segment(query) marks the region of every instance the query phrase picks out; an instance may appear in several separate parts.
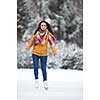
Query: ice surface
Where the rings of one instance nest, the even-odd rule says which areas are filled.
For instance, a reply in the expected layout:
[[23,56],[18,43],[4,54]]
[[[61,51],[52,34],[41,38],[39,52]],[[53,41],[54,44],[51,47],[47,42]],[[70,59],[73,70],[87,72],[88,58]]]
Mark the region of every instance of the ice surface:
[[48,90],[45,90],[43,87],[42,77],[42,73],[40,69],[39,70],[39,88],[37,89],[34,88],[34,76],[33,69],[18,69],[18,73],[17,77],[18,75],[17,82],[17,100],[82,100],[82,95],[83,97],[82,90],[82,73],[84,72],[80,71],[72,70],[67,70],[55,69],[57,70],[51,69],[47,69],[48,81],[48,88],[49,86]]

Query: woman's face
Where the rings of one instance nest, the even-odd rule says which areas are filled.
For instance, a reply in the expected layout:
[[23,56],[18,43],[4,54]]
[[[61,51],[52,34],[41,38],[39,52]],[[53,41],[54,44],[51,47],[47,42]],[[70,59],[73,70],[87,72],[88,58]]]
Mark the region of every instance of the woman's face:
[[45,22],[43,22],[43,24],[42,22],[40,26],[41,30],[43,30],[43,31],[47,29],[47,26]]

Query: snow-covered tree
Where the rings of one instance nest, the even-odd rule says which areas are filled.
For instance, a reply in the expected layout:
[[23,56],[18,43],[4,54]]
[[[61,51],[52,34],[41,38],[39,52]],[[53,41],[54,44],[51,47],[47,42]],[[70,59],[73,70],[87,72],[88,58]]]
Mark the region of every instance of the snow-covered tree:
[[[83,0],[18,0],[18,12],[21,12],[17,14],[18,20],[18,39],[20,35],[20,37],[22,37],[22,42],[21,40],[18,44],[18,67],[20,68],[24,67],[31,68],[33,67],[32,63],[31,54],[31,49],[28,53],[29,56],[25,56],[25,54],[23,54],[23,49],[27,43],[30,39],[32,35],[36,29],[38,24],[41,20],[45,20],[49,22],[52,28],[57,39],[56,47],[58,52],[58,59],[55,61],[53,57],[51,56],[50,49],[49,50],[49,57],[47,58],[50,58],[48,64],[48,68],[61,68],[68,69],[66,68],[74,69],[78,69],[82,70],[83,68],[82,63],[83,65],[83,58],[82,60],[83,55],[82,51],[83,43]],[[26,18],[24,21],[23,18]],[[30,18],[31,16],[31,20],[29,20]],[[25,16],[21,15],[24,14]],[[24,6],[24,11],[23,9]],[[22,32],[22,35],[21,34]]]
[[[59,40],[64,39],[66,40],[66,42],[74,41],[75,42],[79,45],[78,46],[82,47],[83,44],[82,43],[83,40],[82,41],[83,36],[82,38],[83,31],[82,33],[82,23],[83,25],[82,19],[83,21],[82,16],[82,0],[80,0],[80,3],[79,0],[54,0],[56,1],[52,0],[49,0],[49,6],[48,4],[49,12],[49,16],[51,19],[52,20],[55,22],[55,20],[57,25],[55,25],[57,28],[56,32],[55,30],[56,34],[56,35]],[[77,36],[76,36],[75,35],[81,36],[77,38]],[[71,36],[73,37],[69,38],[71,34]],[[81,38],[81,40],[79,40],[80,38]],[[80,41],[82,42],[77,42]]]
[[29,24],[31,17],[30,19],[29,12],[26,1],[24,0],[17,0],[17,38],[18,40],[22,38],[22,36],[27,29],[28,27],[28,22]]

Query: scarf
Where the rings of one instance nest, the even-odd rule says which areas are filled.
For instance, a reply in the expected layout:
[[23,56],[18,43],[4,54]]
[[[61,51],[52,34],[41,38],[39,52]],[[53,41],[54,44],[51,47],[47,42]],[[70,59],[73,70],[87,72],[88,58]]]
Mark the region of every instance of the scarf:
[[54,35],[52,34],[46,29],[45,31],[40,31],[42,30],[37,31],[36,35],[34,39],[34,45],[36,45],[40,43],[40,44],[44,45],[48,34],[49,34],[49,42],[51,46],[54,46],[55,44],[55,40],[56,40]]

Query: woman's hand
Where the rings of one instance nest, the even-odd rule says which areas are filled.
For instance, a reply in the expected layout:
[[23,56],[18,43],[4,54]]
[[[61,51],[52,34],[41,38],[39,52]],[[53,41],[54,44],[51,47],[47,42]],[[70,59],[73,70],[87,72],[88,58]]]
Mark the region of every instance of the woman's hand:
[[55,58],[57,58],[57,55],[54,55]]
[[28,50],[28,48],[25,48],[24,51],[26,54]]

